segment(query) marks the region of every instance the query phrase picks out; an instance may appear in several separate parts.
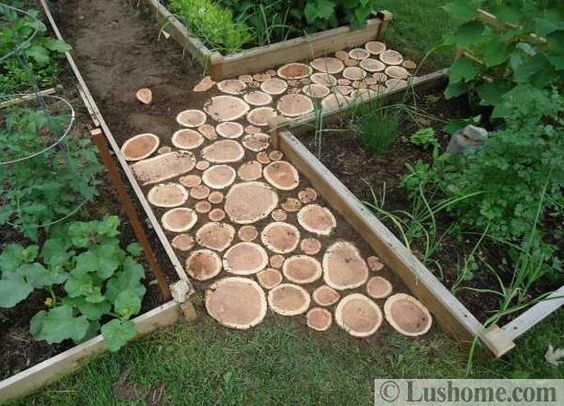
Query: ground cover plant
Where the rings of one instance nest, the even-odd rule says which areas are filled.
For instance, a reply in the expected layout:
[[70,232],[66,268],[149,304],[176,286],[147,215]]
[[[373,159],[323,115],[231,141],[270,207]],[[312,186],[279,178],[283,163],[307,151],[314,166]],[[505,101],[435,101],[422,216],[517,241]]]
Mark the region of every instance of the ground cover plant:
[[0,255],[0,308],[11,308],[22,302],[37,288],[47,292],[45,303],[48,310],[41,310],[31,320],[30,331],[36,340],[44,340],[51,344],[70,339],[78,344],[102,332],[109,350],[116,350],[135,334],[133,322],[128,319],[140,311],[142,299],[146,290],[142,282],[145,270],[133,259],[142,252],[138,244],[130,244],[125,252],[120,246],[118,226],[119,218],[110,216],[101,221],[67,223],[52,229],[43,245],[30,245],[25,247],[19,244],[9,244],[4,247]]
[[96,185],[99,183],[97,177],[101,169],[92,145],[88,139],[75,140],[68,136],[61,143],[55,144],[68,130],[71,120],[67,107],[63,104],[64,113],[57,114],[41,109],[18,107],[0,110],[0,119],[4,124],[0,130],[0,161],[13,163],[0,166],[0,182],[3,186],[3,202],[0,208],[0,225],[10,224],[29,238],[37,240],[42,229],[66,217],[74,212],[82,205],[93,200],[97,195]]
[[[4,20],[0,28],[0,84],[0,95],[4,95],[25,92],[35,87],[42,88],[55,85],[60,69],[58,61],[70,47],[62,41],[51,37],[46,34],[46,26],[37,17],[39,11],[25,7],[26,15],[6,6],[21,7],[25,6],[24,2],[11,0],[0,6],[0,19]],[[16,49],[20,50],[5,58],[1,58]]]
[[226,0],[171,0],[170,5],[172,11],[179,15],[189,30],[202,39],[209,47],[222,52],[234,53],[244,48],[266,45],[292,38],[344,25],[351,25],[354,29],[362,28],[377,5],[377,0],[294,0],[290,1],[272,0],[248,1]]

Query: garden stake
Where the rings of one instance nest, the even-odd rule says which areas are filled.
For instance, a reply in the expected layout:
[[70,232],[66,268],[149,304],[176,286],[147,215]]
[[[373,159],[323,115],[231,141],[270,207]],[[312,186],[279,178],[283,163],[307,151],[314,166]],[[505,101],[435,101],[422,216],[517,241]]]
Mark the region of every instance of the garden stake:
[[111,156],[106,142],[106,138],[101,129],[98,128],[91,131],[91,136],[99,151],[102,160],[108,172],[108,176],[114,187],[121,205],[125,212],[129,220],[137,239],[143,248],[147,260],[158,282],[161,291],[166,301],[172,298],[171,292],[147,237],[144,230],[138,215],[129,197],[121,176]]

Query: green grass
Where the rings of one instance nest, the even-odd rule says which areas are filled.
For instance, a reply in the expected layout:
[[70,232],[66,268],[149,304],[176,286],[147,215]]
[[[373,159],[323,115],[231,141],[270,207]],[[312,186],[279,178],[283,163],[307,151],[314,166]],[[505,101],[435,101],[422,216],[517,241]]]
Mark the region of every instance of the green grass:
[[[427,336],[417,339],[408,339],[391,332],[379,333],[376,338],[367,341],[355,340],[335,327],[330,333],[315,333],[304,329],[296,319],[276,317],[247,332],[231,331],[221,327],[204,314],[193,326],[182,323],[162,330],[115,353],[98,357],[73,375],[63,379],[39,393],[21,401],[18,405],[94,405],[145,404],[144,399],[134,402],[117,402],[113,389],[123,369],[130,369],[128,380],[139,385],[144,393],[160,384],[165,384],[166,404],[181,405],[243,404],[248,405],[281,404],[372,404],[372,379],[377,378],[464,378],[466,356],[446,335],[435,329]],[[507,359],[494,361],[483,355],[476,359],[472,376],[481,378],[520,377],[560,378],[564,376],[564,367],[554,369],[544,361],[544,354],[548,345],[562,346],[562,333],[564,329],[564,314],[561,312],[547,320],[519,343],[519,347]]]
[[[440,7],[445,4],[448,0],[418,0],[414,1],[380,0],[377,8],[393,12],[393,18],[384,36],[385,41],[403,54],[419,63],[427,52],[441,43],[443,35],[453,29],[454,23]],[[454,55],[450,52],[434,52],[427,60],[423,67],[424,71],[430,71],[450,66]]]

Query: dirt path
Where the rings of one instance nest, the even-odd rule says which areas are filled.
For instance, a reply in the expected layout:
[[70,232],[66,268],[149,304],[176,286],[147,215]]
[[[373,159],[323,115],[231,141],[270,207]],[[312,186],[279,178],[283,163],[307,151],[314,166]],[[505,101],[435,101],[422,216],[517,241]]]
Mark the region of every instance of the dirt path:
[[[168,216],[185,229],[166,232],[178,256],[200,292],[206,291],[206,307],[211,316],[226,326],[250,327],[263,320],[267,312],[266,293],[253,281],[258,280],[268,295],[268,305],[272,311],[286,315],[304,314],[306,310],[317,306],[311,296],[317,288],[328,285],[340,291],[336,295],[348,299],[335,306],[337,301],[325,305],[336,314],[341,304],[350,315],[349,324],[378,340],[378,335],[373,335],[383,318],[378,307],[384,307],[385,295],[372,302],[367,296],[367,281],[374,275],[369,268],[391,282],[394,293],[407,291],[398,277],[388,269],[380,270],[369,246],[311,187],[310,183],[268,143],[268,135],[253,135],[266,130],[266,123],[250,125],[252,120],[245,113],[254,107],[242,102],[242,94],[256,90],[266,78],[277,76],[274,70],[257,77],[248,86],[240,83],[242,90],[238,97],[240,114],[229,119],[219,117],[212,110],[220,107],[211,98],[222,93],[215,87],[205,92],[192,92],[202,73],[187,62],[174,42],[157,41],[156,24],[149,19],[142,19],[124,0],[66,0],[60,3],[58,20],[62,26],[63,34],[74,47],[79,66],[113,133],[120,144],[140,133],[153,133],[170,152],[154,166],[158,154],[132,165],[158,219]],[[207,110],[198,124],[185,124],[185,140],[190,146],[173,145],[172,134],[183,128],[176,120],[177,114],[187,109]],[[281,109],[277,102],[297,97],[301,105],[311,103],[300,91],[307,81],[289,80],[290,87],[274,95],[267,105]],[[224,137],[208,133],[226,120],[241,131],[236,134]],[[145,107],[135,100],[136,90],[149,86],[153,93],[153,103]],[[267,267],[271,277],[287,284],[276,287],[259,277]],[[168,165],[175,160],[184,160],[184,167],[174,173]],[[318,322],[323,324],[332,313],[318,309]],[[349,72],[353,76],[362,74],[359,80],[368,74],[357,66]],[[259,172],[252,175],[241,169],[246,165],[253,165]],[[236,97],[228,96],[231,104],[228,109],[237,110],[232,103]],[[177,239],[180,234],[185,237],[183,248]],[[352,293],[362,294],[361,300],[353,298]],[[297,69],[312,69],[304,64]],[[199,126],[205,122],[208,132]],[[247,276],[242,281],[234,275]],[[210,182],[213,177],[221,184]],[[287,108],[296,107],[291,101]],[[169,205],[171,198],[178,199]]]

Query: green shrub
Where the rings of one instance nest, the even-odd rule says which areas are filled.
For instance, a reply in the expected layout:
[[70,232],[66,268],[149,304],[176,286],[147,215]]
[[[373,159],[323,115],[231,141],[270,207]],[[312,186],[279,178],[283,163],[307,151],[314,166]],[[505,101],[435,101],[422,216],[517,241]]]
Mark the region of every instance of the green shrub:
[[[43,225],[47,225],[68,215],[84,202],[92,201],[97,195],[97,176],[102,170],[93,147],[88,139],[73,140],[70,134],[62,143],[32,158],[7,165],[0,166],[0,182],[2,194],[0,209],[0,225],[9,223],[29,238],[36,240]],[[49,115],[49,113],[21,108],[15,108],[3,116],[0,109],[0,122],[5,121],[4,128],[0,128],[0,162],[6,162],[34,154],[53,144],[55,138],[61,137],[70,120],[69,115]]]
[[[553,86],[560,86],[564,78],[564,8],[560,0],[471,0],[452,0],[443,7],[460,24],[455,32],[446,37],[446,44],[470,53],[482,64],[467,56],[460,57],[449,69],[449,84],[445,94],[449,96],[456,96],[467,93],[478,98],[481,105],[494,106],[493,117],[505,117],[510,113],[503,105],[503,96],[516,87],[525,84],[541,89],[549,89]],[[510,24],[512,28],[498,28],[487,25],[479,20],[477,10],[480,6],[495,15],[500,23]]]
[[233,53],[239,51],[251,38],[251,34],[249,28],[243,23],[234,21],[232,11],[221,6],[212,0],[171,0],[171,7],[174,12],[180,15],[189,30],[201,39],[212,48],[219,51],[225,51],[229,53]]
[[45,302],[47,310],[41,310],[31,319],[31,332],[36,340],[44,340],[51,344],[70,339],[77,343],[87,340],[101,331],[109,350],[115,351],[134,335],[134,326],[130,318],[141,310],[141,302],[146,290],[141,281],[144,277],[144,269],[133,259],[142,251],[137,244],[128,245],[127,252],[120,248],[118,227],[119,219],[113,215],[101,221],[79,222],[54,228],[42,247],[35,245],[24,247],[16,243],[6,246],[0,255],[0,307],[10,308],[25,300],[35,289],[44,289],[49,297]]
[[[0,94],[22,93],[30,90],[32,81],[36,82],[39,87],[51,86],[56,83],[56,79],[61,69],[57,63],[56,59],[62,56],[65,51],[69,50],[70,46],[62,41],[46,36],[46,26],[36,18],[38,14],[37,10],[28,10],[29,17],[0,5],[0,19],[5,22],[0,28],[0,56],[6,55],[17,47],[21,45],[21,55],[24,61],[20,61],[15,54],[0,62]],[[31,41],[27,41],[36,30],[36,34]]]

